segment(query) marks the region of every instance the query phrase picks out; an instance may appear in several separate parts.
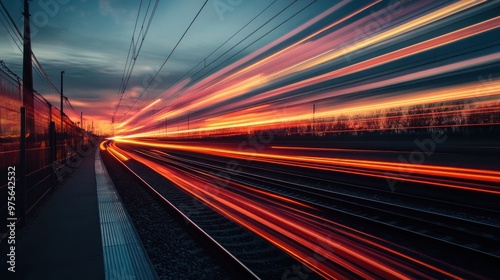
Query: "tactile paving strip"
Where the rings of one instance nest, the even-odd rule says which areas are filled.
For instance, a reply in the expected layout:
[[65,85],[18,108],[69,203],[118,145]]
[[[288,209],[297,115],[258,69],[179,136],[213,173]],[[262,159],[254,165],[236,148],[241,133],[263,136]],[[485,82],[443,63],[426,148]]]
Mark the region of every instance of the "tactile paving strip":
[[102,162],[99,149],[97,149],[95,159],[95,165],[97,188],[98,202],[101,232],[103,250],[104,256],[105,278],[109,280],[113,279],[158,279],[158,278],[137,234],[135,228],[130,219]]

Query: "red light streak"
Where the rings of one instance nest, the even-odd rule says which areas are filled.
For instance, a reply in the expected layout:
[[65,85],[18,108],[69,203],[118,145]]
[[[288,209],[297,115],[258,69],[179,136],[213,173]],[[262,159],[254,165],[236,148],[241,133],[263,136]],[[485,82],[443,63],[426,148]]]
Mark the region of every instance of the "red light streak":
[[[120,125],[123,130],[117,135],[131,137],[175,137],[208,135],[231,128],[233,134],[255,129],[269,129],[292,124],[307,124],[310,120],[310,109],[307,104],[317,103],[321,108],[316,115],[318,119],[341,115],[368,114],[373,111],[424,104],[474,99],[478,104],[487,99],[498,99],[499,91],[498,79],[424,89],[401,91],[391,95],[372,96],[340,104],[336,98],[435,76],[444,75],[500,61],[500,53],[481,53],[426,68],[404,72],[399,75],[365,81],[328,89],[331,85],[315,91],[307,91],[308,87],[331,81],[333,86],[337,79],[401,60],[448,45],[497,29],[500,24],[500,16],[488,18],[449,32],[408,44],[385,53],[373,52],[372,47],[379,44],[388,44],[393,40],[405,42],[409,39],[406,34],[421,29],[432,29],[453,17],[462,17],[477,9],[486,9],[490,4],[485,1],[462,1],[446,4],[440,4],[434,1],[420,1],[397,6],[397,13],[391,5],[380,10],[382,1],[372,1],[360,7],[351,7],[349,1],[342,1],[271,43],[199,81],[192,83],[187,79],[180,82],[162,94],[162,99],[171,106],[151,116],[145,117],[146,108]],[[339,65],[331,70],[281,84],[284,78],[294,77],[328,63]],[[375,17],[379,22],[385,15],[390,19],[372,32],[365,32],[361,37],[354,31],[371,26]],[[337,19],[315,29],[311,28],[333,14],[344,9],[349,11],[339,15]],[[363,59],[346,64],[341,63],[342,56],[367,54]],[[203,108],[211,108],[191,118],[189,132],[187,128],[187,115]],[[171,130],[159,129],[153,125],[168,119]],[[286,107],[288,111],[276,113],[269,108]],[[359,16],[372,9],[369,16]],[[277,48],[289,39],[291,43]],[[384,130],[381,126],[372,130]],[[293,91],[301,91],[292,95]],[[154,105],[157,100],[147,106]]]
[[388,153],[402,153],[401,151],[397,151],[379,150],[356,149],[333,148],[324,148],[304,147],[284,146],[273,146],[269,147],[272,149],[291,150],[297,150],[318,151],[327,151],[332,152],[330,151],[343,152],[368,152],[381,153],[379,152]]
[[[176,168],[171,165],[165,165],[154,162],[134,153],[129,156],[156,171],[186,191],[222,214],[259,235],[307,265],[322,276],[329,278],[348,277],[343,271],[339,270],[339,266],[363,278],[382,277],[386,278],[395,277],[399,279],[409,279],[416,276],[424,278],[427,274],[421,268],[436,272],[451,278],[458,278],[454,274],[384,245],[385,241],[321,217],[319,210],[285,197],[232,182],[225,188],[218,187],[211,182],[211,176],[195,169],[184,171]],[[297,206],[305,208],[297,210]]]
[[129,160],[129,157],[126,156],[126,152],[116,147],[117,146],[113,143],[111,143],[107,148],[107,150],[111,152],[114,155],[120,159],[120,160],[125,161]]
[[[417,1],[407,5],[378,30],[358,36],[355,31],[369,26],[374,17],[360,15],[382,2],[373,1],[354,11],[350,11],[324,27],[300,35],[342,8],[348,7],[349,1],[342,1],[284,36],[197,82],[186,79],[163,93],[162,99],[171,106],[151,116],[140,118],[133,116],[119,126],[123,129],[115,139],[119,143],[219,156],[229,158],[400,181],[495,195],[500,195],[500,171],[493,170],[378,160],[349,158],[352,153],[372,153],[367,158],[373,158],[380,153],[411,153],[407,151],[273,146],[259,153],[215,144],[149,142],[132,139],[138,137],[168,137],[217,134],[230,135],[260,129],[274,129],[289,126],[311,126],[311,104],[321,108],[315,114],[315,127],[324,126],[318,133],[328,133],[400,130],[387,124],[401,117],[374,113],[398,107],[408,124],[403,129],[433,129],[500,125],[497,121],[464,123],[431,122],[437,118],[474,115],[495,115],[499,112],[500,81],[497,77],[479,80],[427,85],[374,95],[361,94],[416,81],[488,67],[500,61],[500,52],[484,51],[479,47],[469,54],[451,58],[447,56],[416,68],[405,69],[399,73],[383,70],[390,65],[421,57],[434,50],[439,53],[444,46],[455,45],[462,41],[469,42],[477,36],[497,30],[500,25],[500,17],[496,16],[458,29],[451,28],[454,17],[462,20],[489,3],[485,1],[461,1],[445,4],[434,1]],[[123,160],[132,158],[154,169],[183,189],[219,212],[261,236],[327,278],[351,278],[349,271],[362,278],[423,278],[430,277],[421,268],[441,274],[448,278],[459,278],[452,273],[395,249],[396,245],[321,217],[319,209],[293,199],[235,182],[227,182],[227,187],[217,187],[218,177],[185,165],[183,170],[151,161],[137,154],[142,153],[162,160],[180,162],[179,158],[160,151],[127,153],[113,144],[107,149]],[[369,78],[350,83],[342,81],[365,71],[381,69],[381,78]],[[419,30],[436,31],[436,36],[417,41],[411,39]],[[346,115],[348,128],[333,128],[333,117]],[[169,121],[169,131],[151,127],[165,120]],[[203,111],[190,119],[190,129],[185,125],[188,114],[198,110]],[[341,101],[357,94],[362,97],[346,102]],[[355,59],[346,64],[342,61],[351,54]],[[392,48],[391,42],[401,43],[401,48]],[[378,51],[377,46],[388,47],[388,52]],[[287,107],[276,114],[272,108]],[[456,101],[473,104],[449,105]],[[320,255],[326,261],[318,261],[314,255]],[[421,108],[409,110],[414,105],[425,105]],[[384,10],[377,10],[376,15],[384,15]],[[370,128],[368,122],[377,122]],[[290,44],[282,44],[293,38]],[[302,133],[316,133],[311,130]]]
[[[497,195],[500,194],[500,189],[496,186],[489,186],[482,184],[487,182],[496,183],[500,182],[500,171],[432,165],[426,165],[369,160],[348,159],[328,157],[315,157],[296,154],[297,150],[291,155],[279,154],[279,149],[274,153],[262,153],[247,152],[239,150],[225,149],[205,146],[201,147],[181,144],[157,143],[134,140],[120,139],[116,139],[118,143],[125,143],[158,148],[163,148],[235,158],[239,159],[281,164],[305,168],[347,173],[351,174],[413,182],[445,187],[455,188],[478,192],[483,192]],[[456,180],[462,179],[475,181],[469,183]],[[385,173],[387,172],[395,172],[392,176]],[[421,178],[416,175],[422,175],[427,176]],[[402,176],[395,176],[400,173]],[[289,148],[292,152],[294,148]]]

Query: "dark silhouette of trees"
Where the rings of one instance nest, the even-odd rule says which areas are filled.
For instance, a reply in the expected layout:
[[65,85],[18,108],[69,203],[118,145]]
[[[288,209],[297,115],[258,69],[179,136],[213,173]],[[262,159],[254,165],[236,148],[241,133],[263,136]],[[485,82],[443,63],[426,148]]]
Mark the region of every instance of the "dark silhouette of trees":
[[213,131],[189,135],[177,135],[181,137],[230,137],[249,134],[254,135],[271,132],[276,135],[288,137],[294,136],[305,137],[311,136],[316,137],[324,137],[348,135],[407,135],[426,134],[438,130],[448,134],[452,134],[464,136],[485,135],[500,135],[500,103],[481,101],[474,102],[457,101],[413,105],[406,107],[397,107],[365,113],[359,113],[351,115],[342,114],[337,116],[325,117],[313,120],[294,121],[270,125],[264,127],[226,128]]

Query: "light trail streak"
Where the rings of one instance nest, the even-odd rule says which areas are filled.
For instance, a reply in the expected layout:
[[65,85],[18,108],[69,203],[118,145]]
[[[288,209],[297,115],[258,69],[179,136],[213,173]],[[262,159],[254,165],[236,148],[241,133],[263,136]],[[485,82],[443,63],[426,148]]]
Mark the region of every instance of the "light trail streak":
[[[485,97],[493,97],[497,98],[500,94],[500,80],[496,79],[489,82],[475,83],[464,85],[447,87],[445,88],[420,91],[416,92],[410,96],[382,98],[378,101],[369,101],[370,105],[363,105],[361,104],[343,109],[326,110],[317,114],[318,118],[338,115],[365,114],[379,110],[386,110],[392,108],[413,106],[421,104],[429,104],[477,98],[478,96]],[[349,94],[357,91],[374,89],[392,84],[391,78],[384,81],[371,84],[344,89],[335,91],[335,95]],[[299,121],[310,118],[310,112],[295,114],[294,117],[281,118],[279,121],[286,122]],[[253,125],[272,124],[277,121],[274,119],[265,119],[256,122],[248,121],[245,125]],[[500,54],[496,54],[485,58],[483,61],[498,61],[500,58]],[[408,81],[415,77],[406,77],[402,76],[395,79]],[[307,102],[314,102],[314,100],[306,100],[302,99],[298,103]],[[238,125],[233,123],[233,126],[244,126],[244,124]],[[226,127],[222,125],[217,128]],[[225,125],[231,122],[226,121]]]
[[[281,89],[285,91],[300,88],[329,80],[333,78],[350,74],[378,66],[437,47],[491,30],[500,26],[500,16],[496,18],[447,34],[404,48],[355,64],[315,77],[288,86]],[[468,67],[480,65],[489,62],[500,60],[500,54],[496,53],[482,57],[467,60],[414,73],[407,75],[403,75],[393,79],[392,81],[386,81],[382,83],[374,83],[371,88],[378,88],[390,84],[395,84],[395,80],[401,82],[459,70]],[[363,111],[374,110],[378,108],[365,109],[361,108],[356,108],[357,111]],[[392,106],[399,103],[397,100],[392,102]],[[380,109],[390,108],[390,106],[384,106]],[[363,88],[359,88],[354,90],[359,92]],[[415,100],[416,104],[420,104],[417,102],[425,102]],[[464,99],[469,97],[460,97]],[[445,98],[440,101],[446,101]],[[315,98],[321,98],[321,96]]]
[[[283,36],[199,81],[192,83],[187,78],[164,92],[162,99],[171,106],[167,109],[161,110],[152,116],[146,116],[143,111],[120,125],[123,130],[117,136],[138,137],[182,137],[188,134],[186,119],[188,112],[198,112],[190,122],[189,135],[206,136],[230,129],[237,134],[248,130],[269,129],[289,125],[306,125],[310,120],[310,105],[315,104],[322,108],[317,113],[317,118],[328,118],[342,115],[367,114],[378,111],[424,104],[459,101],[479,103],[499,101],[498,78],[476,81],[456,79],[453,83],[447,82],[448,76],[487,67],[485,71],[496,72],[494,64],[500,60],[500,53],[492,49],[494,43],[484,49],[481,43],[472,45],[474,38],[487,36],[496,37],[500,23],[500,17],[496,15],[481,17],[490,9],[498,8],[496,3],[485,1],[460,1],[449,3],[440,3],[428,1],[389,3],[385,8],[382,1],[372,1],[361,5],[346,1],[341,1]],[[390,68],[396,63],[412,65],[411,59],[428,58],[430,54],[458,44],[470,45],[469,51],[452,56],[443,55],[418,67],[409,66],[396,75]],[[369,94],[384,88],[408,83],[421,80],[419,88],[404,88],[388,94]],[[355,79],[351,82],[343,81],[349,77],[379,70],[380,75],[368,74],[369,79]],[[166,119],[172,129],[162,131],[155,127]],[[276,113],[269,108],[286,107],[288,112]],[[425,79],[435,79],[436,82],[427,83]],[[359,96],[354,102],[350,96]],[[331,22],[325,22],[331,16]]]
[[274,74],[270,77],[282,76],[316,67],[324,63],[340,57],[346,53],[353,53],[362,49],[400,35],[404,33],[421,27],[436,21],[445,17],[447,17],[479,4],[485,1],[461,1],[445,7],[415,20],[409,22],[397,27],[349,46],[345,50],[335,51],[330,51],[320,54],[297,65],[293,65]]
[[105,151],[106,149],[106,145],[105,147],[106,141],[102,141],[99,145],[99,147],[101,151]]
[[[240,70],[234,74],[227,78],[223,79],[220,83],[227,82],[231,79],[242,75],[245,73],[260,67],[269,67],[271,62],[277,58],[281,58],[286,55],[287,58],[292,58],[294,54],[289,53],[294,50],[301,52],[305,49],[300,45],[307,43],[307,41],[333,28],[358,14],[381,2],[380,0],[364,6],[352,13],[307,36],[303,38],[289,46],[249,66]],[[278,71],[268,76],[267,79],[270,80],[278,78],[277,76],[282,71]],[[346,2],[345,0],[337,5],[341,8]]]
[[[464,85],[445,87],[446,88],[418,91],[408,96],[404,95],[399,98],[382,98],[377,102],[373,102],[369,105],[359,105],[351,108],[327,110],[318,114],[318,117],[325,117],[343,114],[368,113],[378,110],[384,110],[396,107],[412,106],[422,104],[431,104],[436,103],[470,99],[492,97],[498,98],[500,94],[500,79],[492,79],[491,81],[483,82],[477,82]],[[218,129],[254,126],[271,125],[278,123],[284,123],[296,121],[302,121],[310,118],[310,112],[298,112],[292,117],[285,117],[275,118],[272,111],[266,110],[249,114],[240,114],[236,111],[235,116],[227,115],[220,117],[216,119],[225,119],[225,121],[217,121],[213,119],[206,119],[203,127],[191,131],[209,132]],[[330,93],[322,94],[326,97],[339,96],[365,90],[369,90],[393,84],[395,80],[402,82],[411,80],[415,78],[415,74],[413,74],[364,85],[358,85],[352,88],[348,88],[335,91],[335,94]],[[500,54],[496,53],[482,58],[479,61],[486,62],[496,61],[500,60]],[[297,102],[297,104],[313,102],[316,97],[312,99],[304,98]],[[130,137],[144,137],[149,134],[140,133],[130,135]],[[436,72],[427,72],[426,76],[436,75]],[[286,88],[285,92],[292,89]],[[268,93],[272,96],[272,91]],[[182,113],[179,109],[178,114]],[[187,132],[184,129],[182,133]],[[289,105],[296,105],[292,103]]]
[[116,147],[117,146],[113,143],[111,143],[107,148],[108,152],[109,150],[110,152],[121,160],[124,161],[128,161],[129,159],[129,157],[127,157],[125,152],[122,150]]
[[[223,179],[218,176],[200,171],[190,166],[189,163],[193,163],[193,161],[180,158],[175,156],[169,155],[161,151],[156,150],[154,153],[147,154],[147,156],[155,158],[165,162],[174,164],[181,165],[185,168],[194,172],[190,175],[195,177],[208,183],[217,182],[214,184],[219,186],[224,188],[227,183],[228,179]],[[270,192],[253,188],[236,182],[232,182],[232,185],[236,186],[238,191],[244,189],[251,191],[251,196],[257,199],[262,199],[263,196],[272,198],[265,200],[269,203],[275,204],[280,207],[284,207],[296,210],[298,209],[292,207],[298,207],[296,206],[312,209],[316,209],[314,207],[283,196],[274,194]],[[276,200],[290,204],[294,205],[291,207],[286,204],[280,203],[276,203]],[[205,178],[203,178],[192,174],[201,173]],[[162,158],[158,157],[157,154],[162,154],[167,157]],[[181,161],[187,162],[189,164],[180,164]],[[204,164],[202,163],[196,163],[199,164]]]
[[[238,77],[247,72],[254,69],[259,65],[263,65],[257,62],[252,65],[255,67],[249,66],[252,68],[246,68],[248,71],[239,71],[239,74],[231,75],[231,71],[232,71],[250,62],[275,47],[310,27],[322,20],[333,13],[347,5],[351,1],[344,0],[331,7],[322,13],[309,20],[305,23],[269,44],[260,49],[259,49],[245,57],[208,77],[194,86],[194,90],[200,90],[200,89],[222,84],[229,81],[227,77]],[[377,1],[368,6],[371,6],[381,1]]]
[[[434,153],[436,157],[420,164],[398,161],[393,154],[412,155],[406,144],[401,151],[368,148],[319,148],[314,142],[303,146],[297,141],[290,147],[278,143],[261,151],[232,143],[197,142],[191,141],[171,142],[185,137],[201,139],[206,136],[257,135],[259,131],[271,131],[278,135],[305,136],[309,139],[328,141],[338,134],[371,134],[386,136],[409,133],[444,131],[477,131],[497,128],[500,124],[500,79],[494,74],[499,71],[500,17],[491,11],[500,8],[500,3],[487,1],[402,1],[382,6],[387,2],[376,0],[360,4],[356,1],[341,1],[282,36],[199,80],[195,76],[184,80],[164,92],[160,97],[170,106],[150,115],[144,114],[121,125],[122,130],[115,139],[118,144],[130,145],[138,149],[130,154],[112,145],[114,151],[151,167],[197,198],[224,215],[256,233],[302,262],[322,276],[329,278],[433,278],[428,273],[438,273],[447,278],[460,278],[447,270],[415,257],[390,242],[356,230],[322,217],[318,209],[286,197],[229,180],[217,184],[217,176],[197,169],[195,164],[175,156],[173,151],[190,153],[299,168],[315,173],[377,182],[381,179],[415,183],[405,185],[417,188],[408,192],[425,190],[496,197],[500,194],[500,171],[471,167],[488,165],[463,162],[448,162],[450,166],[440,165],[439,157],[452,158],[447,150]],[[164,142],[152,140],[137,140],[138,137],[164,138]],[[161,165],[142,156],[152,157],[165,162]],[[325,260],[320,261],[314,257],[319,255]],[[171,155],[160,150],[172,150]]]
[[[171,149],[226,157],[287,165],[305,168],[347,173],[352,174],[420,183],[452,188],[462,189],[470,191],[500,195],[500,188],[498,188],[500,181],[500,171],[432,165],[427,165],[396,162],[336,158],[332,157],[311,156],[299,155],[296,150],[290,149],[294,155],[289,155],[277,153],[263,152],[258,153],[212,147],[168,143],[152,142],[124,139],[116,139],[116,143],[122,143],[138,145],[148,147]],[[386,172],[394,172],[393,176],[387,175]],[[466,182],[458,179],[470,180],[474,182]],[[493,185],[485,185],[482,183],[496,183]],[[418,177],[415,175],[422,175],[426,177]],[[401,176],[394,176],[399,173]]]
[[323,148],[307,147],[285,146],[271,146],[268,148],[273,149],[288,150],[292,151],[303,150],[309,151],[330,152],[334,151],[337,152],[345,152],[347,153],[352,152],[358,152],[379,153],[406,153],[403,151],[380,150],[358,149],[334,148]]
[[[122,122],[119,126],[118,124],[118,128],[120,128],[127,124],[131,122],[139,116],[145,112],[152,107],[162,101],[160,100],[162,99],[158,99],[143,108],[133,116],[128,119],[129,120]],[[123,130],[126,131],[128,130]]]
[[[162,164],[152,161],[137,154],[128,153],[132,158],[157,172],[184,190],[225,216],[254,232],[299,260],[324,277],[329,278],[347,277],[354,274],[360,277],[367,278],[382,277],[386,278],[395,277],[399,279],[410,279],[414,277],[426,277],[428,273],[438,273],[446,277],[457,278],[458,276],[444,269],[414,258],[405,253],[388,247],[387,242],[375,237],[321,217],[321,211],[307,206],[303,210],[296,208],[302,204],[276,194],[229,181],[227,187],[219,187],[211,182],[212,178],[207,173],[191,168],[186,171],[177,168],[170,164]],[[152,152],[155,158],[161,159],[156,152]],[[162,159],[168,161],[170,157],[166,153],[167,157]]]

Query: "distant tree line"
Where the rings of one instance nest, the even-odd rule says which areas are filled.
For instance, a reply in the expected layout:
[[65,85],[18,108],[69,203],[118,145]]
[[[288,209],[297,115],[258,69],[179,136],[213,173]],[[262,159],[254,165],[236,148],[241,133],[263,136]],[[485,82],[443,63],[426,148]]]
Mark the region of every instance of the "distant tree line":
[[379,110],[364,114],[342,115],[300,121],[281,123],[266,127],[248,128],[244,131],[240,128],[226,128],[208,132],[191,133],[190,138],[219,137],[235,136],[245,134],[273,133],[274,135],[287,136],[297,135],[310,136],[373,135],[403,135],[426,134],[438,130],[442,131],[447,134],[470,136],[479,135],[500,135],[500,102],[478,102],[455,101],[443,103],[434,103],[392,108],[384,110]]
[[404,134],[415,134],[428,133],[438,129],[450,134],[470,135],[475,134],[500,134],[500,102],[473,104],[475,103],[460,101],[453,102],[416,105],[405,107],[390,108],[386,110],[380,110],[364,114],[344,115],[334,116],[304,123],[287,124],[274,131],[279,134],[291,135],[298,134],[311,134],[320,136],[333,135],[354,135],[377,134],[383,135]]

